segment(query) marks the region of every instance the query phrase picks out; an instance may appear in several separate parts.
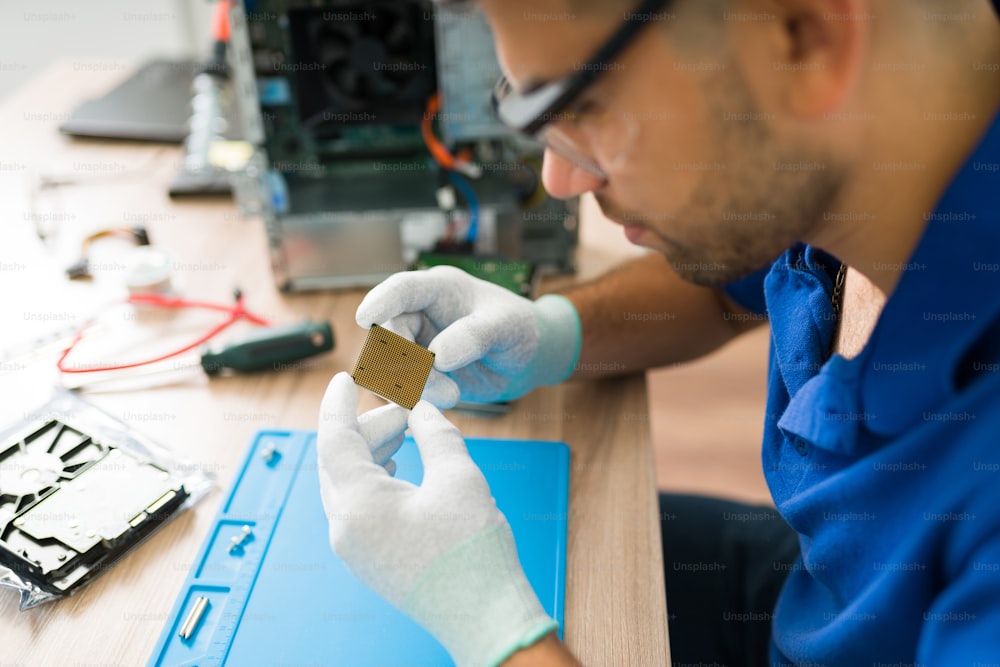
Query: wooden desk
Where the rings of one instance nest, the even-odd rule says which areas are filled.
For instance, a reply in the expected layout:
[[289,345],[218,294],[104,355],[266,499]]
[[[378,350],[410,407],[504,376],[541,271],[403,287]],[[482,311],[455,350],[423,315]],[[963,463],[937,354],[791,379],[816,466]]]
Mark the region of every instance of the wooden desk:
[[[154,243],[171,251],[185,295],[225,301],[234,285],[242,287],[252,308],[282,323],[306,316],[331,319],[338,342],[335,351],[294,371],[174,385],[136,392],[87,394],[91,401],[217,475],[218,488],[75,596],[19,614],[14,591],[0,590],[0,663],[7,665],[137,665],[146,661],[252,433],[263,427],[314,428],[321,396],[331,375],[352,366],[364,336],[352,318],[363,291],[283,295],[274,290],[268,267],[265,232],[261,221],[240,219],[232,202],[172,203],[164,193],[180,156],[179,148],[73,141],[57,134],[57,123],[75,102],[108,86],[124,73],[69,63],[56,65],[0,106],[0,201],[4,202],[0,234],[1,329],[22,319],[63,314],[46,300],[53,291],[96,289],[65,284],[61,275],[64,259],[41,246],[32,228],[38,217],[24,193],[39,173],[72,177],[78,183],[60,188],[58,208],[65,235],[75,228],[143,220]],[[498,419],[452,414],[466,435],[565,440],[572,448],[565,640],[586,665],[669,665],[662,560],[644,379],[640,376],[614,381],[575,383],[539,390]],[[37,405],[56,379],[50,358],[0,374],[4,422],[14,422]],[[580,257],[582,275],[595,274],[621,258],[601,248],[586,246],[586,233]],[[379,401],[367,395],[361,408],[371,408]]]

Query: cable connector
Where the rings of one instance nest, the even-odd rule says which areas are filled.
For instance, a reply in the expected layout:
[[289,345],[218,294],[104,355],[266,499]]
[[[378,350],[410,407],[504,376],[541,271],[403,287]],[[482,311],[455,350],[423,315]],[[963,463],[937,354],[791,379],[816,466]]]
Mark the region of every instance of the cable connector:
[[478,179],[482,177],[483,171],[481,166],[473,162],[466,162],[456,161],[453,166],[452,169],[472,179]]
[[446,185],[439,188],[436,192],[436,196],[438,207],[444,211],[453,211],[457,205],[457,198],[454,188]]
[[93,278],[89,271],[89,263],[87,257],[85,256],[80,258],[75,262],[66,268],[66,273],[69,279],[74,280],[83,280]]

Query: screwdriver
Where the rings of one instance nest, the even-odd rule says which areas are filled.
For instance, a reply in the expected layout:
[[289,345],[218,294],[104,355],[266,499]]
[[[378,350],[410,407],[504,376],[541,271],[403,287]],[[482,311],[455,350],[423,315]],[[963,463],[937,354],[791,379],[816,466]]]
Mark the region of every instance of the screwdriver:
[[329,322],[312,322],[308,320],[298,324],[259,330],[237,342],[231,343],[215,351],[210,350],[202,354],[200,364],[208,376],[217,375],[225,369],[240,373],[249,373],[267,370],[279,370],[284,366],[333,349],[334,345],[333,331]]
[[116,374],[63,385],[69,389],[82,389],[91,385],[121,380],[126,381],[133,378],[199,366],[209,377],[218,376],[224,372],[251,373],[269,370],[280,370],[289,365],[334,349],[334,335],[330,322],[314,322],[306,320],[297,324],[260,329],[245,337],[218,348],[211,348],[201,355],[200,361],[184,366],[174,366],[170,369],[151,368],[136,372],[113,372]]

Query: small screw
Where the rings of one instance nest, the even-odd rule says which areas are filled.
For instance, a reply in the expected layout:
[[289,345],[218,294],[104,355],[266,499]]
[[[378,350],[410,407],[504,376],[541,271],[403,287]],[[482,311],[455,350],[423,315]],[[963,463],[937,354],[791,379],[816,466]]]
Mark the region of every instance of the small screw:
[[252,534],[252,528],[248,525],[244,525],[241,530],[241,533],[232,537],[228,552],[232,553],[235,549],[241,548],[246,541]]

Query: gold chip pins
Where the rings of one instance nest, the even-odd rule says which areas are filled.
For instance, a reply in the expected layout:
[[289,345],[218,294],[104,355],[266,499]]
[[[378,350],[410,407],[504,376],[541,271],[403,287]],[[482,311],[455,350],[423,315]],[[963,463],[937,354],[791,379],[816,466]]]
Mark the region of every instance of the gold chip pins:
[[412,409],[420,399],[432,367],[435,355],[425,348],[377,325],[372,325],[352,374],[355,383],[407,409]]

